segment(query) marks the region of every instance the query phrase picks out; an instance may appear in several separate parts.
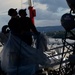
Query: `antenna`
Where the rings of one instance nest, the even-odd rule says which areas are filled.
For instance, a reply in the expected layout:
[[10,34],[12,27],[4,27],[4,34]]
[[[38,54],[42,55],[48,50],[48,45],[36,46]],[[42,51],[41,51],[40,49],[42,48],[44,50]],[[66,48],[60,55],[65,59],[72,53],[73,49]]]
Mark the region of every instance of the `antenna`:
[[28,0],[28,2],[29,6],[33,6],[34,2],[33,0]]

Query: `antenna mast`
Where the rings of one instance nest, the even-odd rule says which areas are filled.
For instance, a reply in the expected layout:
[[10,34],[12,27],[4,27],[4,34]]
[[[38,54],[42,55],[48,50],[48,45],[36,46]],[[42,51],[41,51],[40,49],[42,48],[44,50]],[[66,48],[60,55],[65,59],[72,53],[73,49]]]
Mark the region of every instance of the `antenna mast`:
[[34,22],[34,18],[36,15],[36,11],[33,7],[33,0],[28,0],[29,8],[28,6],[30,17],[34,25],[35,25]]

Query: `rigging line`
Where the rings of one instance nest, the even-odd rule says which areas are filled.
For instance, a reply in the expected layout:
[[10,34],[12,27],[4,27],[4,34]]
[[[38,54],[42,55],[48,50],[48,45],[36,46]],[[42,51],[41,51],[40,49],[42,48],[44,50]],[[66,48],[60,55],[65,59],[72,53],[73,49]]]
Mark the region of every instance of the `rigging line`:
[[33,6],[34,4],[34,0],[33,1]]
[[22,8],[22,0],[21,1],[21,10]]

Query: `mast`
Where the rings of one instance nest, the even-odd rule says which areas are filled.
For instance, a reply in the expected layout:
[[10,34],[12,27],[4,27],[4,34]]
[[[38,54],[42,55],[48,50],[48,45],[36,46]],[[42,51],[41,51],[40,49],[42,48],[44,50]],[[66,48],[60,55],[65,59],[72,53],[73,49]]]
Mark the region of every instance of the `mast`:
[[29,8],[28,6],[29,12],[29,14],[32,22],[35,26],[34,19],[35,15],[36,17],[36,11],[33,7],[33,0],[28,0]]

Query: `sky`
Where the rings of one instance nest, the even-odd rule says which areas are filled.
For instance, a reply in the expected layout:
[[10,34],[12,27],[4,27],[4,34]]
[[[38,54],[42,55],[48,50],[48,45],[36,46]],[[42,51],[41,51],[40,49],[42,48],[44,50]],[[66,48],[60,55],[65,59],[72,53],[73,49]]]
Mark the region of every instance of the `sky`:
[[[50,26],[54,26],[61,25],[60,20],[62,15],[70,11],[70,10],[67,4],[66,0],[33,0],[34,9],[36,9],[35,25],[37,27]],[[0,28],[5,25],[7,25],[10,19],[10,16],[8,16],[8,10],[11,8],[17,8],[17,11],[22,8],[22,9],[26,8],[27,10],[28,17],[29,17],[29,13],[28,8],[29,4],[28,6],[28,0],[0,0]]]

